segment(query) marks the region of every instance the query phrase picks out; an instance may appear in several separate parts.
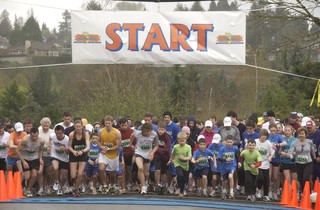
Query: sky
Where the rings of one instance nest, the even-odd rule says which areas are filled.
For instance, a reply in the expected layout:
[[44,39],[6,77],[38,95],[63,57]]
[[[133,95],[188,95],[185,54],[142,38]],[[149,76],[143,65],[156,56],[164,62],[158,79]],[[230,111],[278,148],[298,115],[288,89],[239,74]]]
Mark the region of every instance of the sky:
[[[15,15],[23,17],[25,22],[28,17],[27,14],[32,9],[35,17],[38,21],[41,28],[43,21],[47,26],[52,31],[54,27],[58,30],[59,21],[60,23],[62,20],[62,13],[66,10],[82,10],[82,6],[84,2],[88,2],[90,0],[0,0],[0,13],[5,9],[9,12],[12,24],[14,23],[14,19]],[[177,2],[169,3],[159,3],[149,2],[151,3],[142,2],[146,7],[148,11],[152,11],[154,12],[158,11],[162,12],[173,11],[176,6]],[[250,9],[250,4],[243,1],[238,1],[238,5],[239,5],[246,10]],[[206,11],[209,7],[210,1],[202,1],[201,4]],[[106,0],[98,0],[101,1],[109,2],[108,5],[112,8],[118,1]],[[316,16],[320,17],[320,7],[315,10]],[[193,2],[181,2],[190,8]]]
[[[45,22],[47,26],[51,30],[58,27],[59,22],[62,21],[62,13],[66,10],[80,10],[84,2],[88,2],[90,0],[0,0],[0,13],[5,9],[9,12],[11,21],[13,24],[15,15],[23,17],[26,22],[28,10],[33,10],[34,16],[38,21],[41,28],[42,23]],[[177,2],[171,3],[148,3],[142,2],[146,7],[148,11],[159,11],[163,12],[168,11],[172,11],[176,6]],[[202,2],[201,1],[201,5],[206,9],[209,7],[210,1]],[[189,7],[193,4],[191,3],[182,2]],[[109,4],[115,4],[115,1],[110,1]]]

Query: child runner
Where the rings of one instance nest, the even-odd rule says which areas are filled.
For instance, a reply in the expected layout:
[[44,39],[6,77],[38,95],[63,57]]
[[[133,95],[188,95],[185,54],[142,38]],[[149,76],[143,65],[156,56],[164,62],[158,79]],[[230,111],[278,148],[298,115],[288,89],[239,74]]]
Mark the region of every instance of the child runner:
[[209,170],[209,159],[212,159],[214,163],[214,168],[216,168],[216,160],[214,155],[210,150],[206,148],[206,140],[205,138],[201,138],[197,143],[199,147],[194,153],[192,157],[191,162],[195,164],[195,170],[194,174],[196,179],[200,179],[200,186],[202,190],[202,196],[207,197],[208,195],[207,190],[207,186],[208,182],[207,177]]
[[230,195],[229,193],[229,198],[234,199],[234,190],[233,192],[234,186],[234,182],[233,175],[236,169],[237,161],[236,156],[237,158],[238,152],[238,148],[237,146],[233,146],[234,137],[232,135],[228,135],[225,140],[225,142],[226,146],[222,147],[219,151],[218,155],[218,159],[221,163],[220,167],[221,171],[222,189],[221,198],[222,200],[226,199],[227,189],[229,183]]
[[100,152],[100,148],[98,144],[98,135],[97,133],[93,133],[91,136],[90,151],[89,149],[88,156],[89,158],[87,162],[85,170],[86,172],[87,179],[90,183],[92,181],[93,184],[92,189],[92,194],[97,194],[96,187],[97,183],[97,179],[99,167],[99,159],[98,159]]
[[256,145],[256,141],[254,140],[249,140],[247,145],[247,149],[241,152],[239,159],[238,167],[240,168],[242,164],[240,163],[244,160],[243,164],[245,172],[245,189],[247,196],[248,194],[247,200],[255,201],[256,199],[255,195],[256,189],[256,179],[259,172],[258,168],[260,167],[262,163],[262,159],[260,153],[256,150],[255,149]]
[[170,148],[170,144],[171,142],[169,134],[166,133],[166,124],[163,122],[159,122],[158,127],[158,131],[157,133],[159,137],[159,147],[154,156],[155,173],[156,191],[157,193],[162,194],[164,193],[167,182],[166,174],[167,172],[167,164],[170,157],[169,154]]
[[[216,161],[217,167],[214,167],[213,161],[210,161],[210,167],[212,174],[212,189],[210,194],[209,195],[210,197],[214,197],[215,195],[215,189],[217,185],[217,181],[219,177],[220,180],[221,174],[220,175],[221,166],[220,161]],[[218,157],[218,153],[221,148],[225,146],[225,145],[221,143],[221,138],[220,134],[215,134],[212,140],[212,144],[207,148],[213,153],[215,157]]]
[[186,144],[187,139],[187,135],[185,133],[181,132],[177,135],[178,140],[178,144],[174,145],[169,162],[173,162],[176,170],[177,177],[178,187],[180,190],[179,197],[184,197],[183,192],[186,184],[188,180],[189,168],[189,162],[191,159],[191,146]]
[[274,155],[274,150],[269,140],[267,140],[269,135],[267,130],[263,128],[260,132],[260,136],[259,139],[256,139],[256,150],[258,150],[261,155],[262,161],[262,165],[258,168],[259,172],[257,180],[257,187],[258,189],[256,195],[257,199],[262,197],[261,192],[262,185],[264,187],[263,200],[267,202],[270,202],[268,195],[269,186],[270,182],[269,177],[269,173],[270,163]]

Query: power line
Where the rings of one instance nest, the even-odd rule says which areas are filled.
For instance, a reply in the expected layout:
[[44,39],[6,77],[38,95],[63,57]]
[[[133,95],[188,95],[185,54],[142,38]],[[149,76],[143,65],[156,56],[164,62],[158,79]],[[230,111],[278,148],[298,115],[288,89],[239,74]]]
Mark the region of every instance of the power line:
[[49,6],[45,5],[35,4],[30,3],[22,2],[11,0],[1,0],[4,1],[14,3],[27,5],[32,6],[42,7],[47,8],[61,10],[69,10],[71,9],[67,9],[58,7]]
[[37,68],[46,67],[50,67],[65,66],[71,65],[74,63],[61,63],[57,64],[53,64],[39,65],[26,66],[10,67],[6,67],[0,68],[0,70],[4,70],[19,69]]
[[[262,67],[248,64],[244,64],[244,66],[247,66],[252,68],[259,69],[276,73],[281,74],[289,75],[292,76],[307,79],[318,81],[319,79],[317,78],[305,76],[297,74],[281,71],[269,68]],[[0,70],[4,70],[19,69],[37,68],[46,67],[53,67],[62,66],[75,65],[72,63],[60,63],[58,64],[37,65],[28,66],[10,67],[6,67],[0,68]]]
[[296,77],[298,77],[306,79],[314,80],[318,81],[319,79],[317,78],[305,76],[297,74],[281,71],[268,68],[258,66],[247,64],[245,64],[245,66],[252,67],[252,68],[256,68],[264,70],[269,71],[276,73],[288,75]]

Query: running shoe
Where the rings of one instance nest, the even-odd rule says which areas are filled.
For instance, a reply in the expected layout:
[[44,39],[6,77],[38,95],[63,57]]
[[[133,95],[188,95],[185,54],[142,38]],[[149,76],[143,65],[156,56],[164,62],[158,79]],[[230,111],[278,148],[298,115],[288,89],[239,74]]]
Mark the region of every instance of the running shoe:
[[141,189],[141,193],[140,194],[142,195],[147,194],[147,187],[146,186],[142,186]]
[[26,191],[26,197],[31,198],[29,197],[33,197],[33,193],[32,195],[31,191]]
[[271,201],[268,196],[263,196],[263,201],[267,202],[271,202]]
[[55,191],[59,190],[58,189],[59,182],[57,181],[55,181],[53,186],[53,190]]
[[40,188],[37,193],[37,196],[43,196],[44,195],[44,191],[43,188]]
[[57,192],[57,196],[62,196],[63,194],[63,190],[62,189],[58,189]]

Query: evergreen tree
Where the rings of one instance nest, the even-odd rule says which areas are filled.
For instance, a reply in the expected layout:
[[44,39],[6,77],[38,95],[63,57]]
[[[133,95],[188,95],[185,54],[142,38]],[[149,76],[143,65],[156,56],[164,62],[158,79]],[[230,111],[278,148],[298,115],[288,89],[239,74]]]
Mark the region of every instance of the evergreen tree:
[[47,27],[45,23],[43,23],[41,29],[42,36],[45,38],[46,41],[51,35],[49,28]]
[[7,10],[3,10],[0,16],[0,36],[6,37],[9,38],[9,36],[12,30],[12,26],[11,22],[9,18],[9,12],[8,14]]
[[144,5],[140,3],[136,3],[124,2],[120,2],[116,4],[116,9],[120,11],[145,11],[146,9]]
[[174,11],[188,11],[189,10],[188,7],[181,3],[177,3],[176,8],[175,7]]
[[0,96],[0,108],[1,112],[0,112],[4,117],[8,117],[14,121],[17,121],[22,119],[20,117],[21,113],[21,109],[24,105],[26,100],[25,95],[25,93],[19,89],[17,83],[14,81],[10,86],[6,87],[2,94]]
[[213,0],[212,2],[211,0],[208,11],[217,11],[217,6],[215,0]]
[[103,7],[102,6],[98,1],[94,0],[89,0],[91,1],[87,3],[84,7],[85,10],[103,10]]
[[58,33],[59,40],[61,40],[65,42],[71,40],[71,13],[66,10],[62,13],[63,21],[61,22],[59,22],[59,35]]
[[25,24],[22,28],[22,33],[24,38],[23,41],[25,40],[36,41],[42,41],[42,36],[40,28],[37,20],[32,16],[28,18]]
[[50,71],[44,68],[41,68],[37,73],[36,77],[34,79],[30,84],[30,92],[32,95],[36,103],[40,105],[43,108],[53,103],[57,98],[57,94],[52,88],[51,74]]
[[22,29],[21,22],[20,22],[22,19],[19,20],[17,17],[18,16],[15,16],[14,29],[12,32],[10,37],[9,38],[10,44],[13,45],[18,44],[16,43],[22,42],[23,38]]
[[204,11],[204,9],[201,4],[200,1],[195,1],[190,10],[191,11]]
[[218,11],[231,11],[230,5],[229,5],[228,1],[224,0],[219,0],[217,4],[217,7]]

